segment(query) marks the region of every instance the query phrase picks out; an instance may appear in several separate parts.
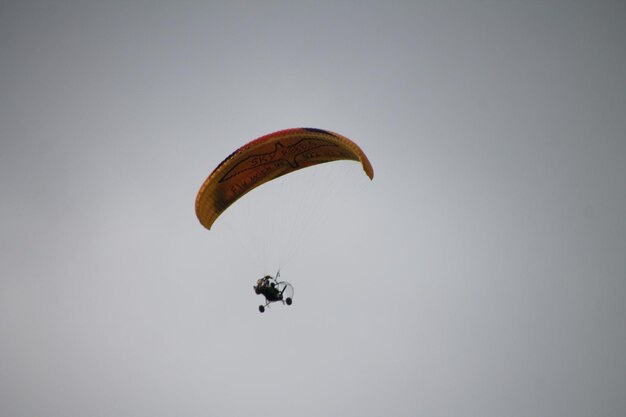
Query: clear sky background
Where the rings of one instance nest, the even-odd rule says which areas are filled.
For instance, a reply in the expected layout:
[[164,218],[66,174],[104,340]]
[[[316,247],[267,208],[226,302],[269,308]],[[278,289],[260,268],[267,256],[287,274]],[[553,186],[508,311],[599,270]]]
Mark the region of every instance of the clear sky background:
[[[0,415],[8,417],[158,416],[494,416],[623,417],[626,412],[626,4],[622,1],[160,1],[21,1],[0,4]],[[210,171],[237,146],[266,133],[302,125],[333,130],[355,140],[369,155],[377,176],[327,208],[330,215],[299,242],[298,252],[281,273],[297,290],[293,307],[276,306],[261,315],[251,286],[264,270],[238,247],[225,225],[238,223],[237,218],[219,219],[212,231],[204,230],[193,213],[196,192]],[[241,217],[255,216],[254,205],[242,206]]]

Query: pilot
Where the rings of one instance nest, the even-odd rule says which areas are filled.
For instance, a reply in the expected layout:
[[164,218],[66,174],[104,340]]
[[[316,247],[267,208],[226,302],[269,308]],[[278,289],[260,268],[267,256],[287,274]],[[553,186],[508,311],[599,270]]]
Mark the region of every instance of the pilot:
[[257,281],[257,285],[254,291],[258,294],[262,294],[269,300],[274,300],[278,298],[279,292],[275,285],[275,283],[271,281],[271,276],[267,275]]

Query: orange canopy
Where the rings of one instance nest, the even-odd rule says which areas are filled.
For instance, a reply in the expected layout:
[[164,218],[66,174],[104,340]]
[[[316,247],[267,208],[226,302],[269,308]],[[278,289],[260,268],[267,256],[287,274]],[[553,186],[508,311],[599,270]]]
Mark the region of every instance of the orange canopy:
[[350,139],[333,132],[311,128],[295,128],[280,131],[263,136],[244,145],[235,151],[217,166],[204,182],[198,192],[195,204],[196,214],[201,224],[209,229],[220,214],[241,197],[253,189],[269,181],[299,169],[327,162],[342,160],[352,160],[360,162],[368,178],[373,179],[373,169],[365,153]]

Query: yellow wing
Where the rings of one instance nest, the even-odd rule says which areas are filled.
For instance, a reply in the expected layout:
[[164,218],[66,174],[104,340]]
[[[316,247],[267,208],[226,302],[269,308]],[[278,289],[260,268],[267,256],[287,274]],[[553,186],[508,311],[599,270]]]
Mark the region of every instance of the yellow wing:
[[340,160],[352,160],[360,162],[367,176],[372,180],[374,174],[372,166],[364,152],[350,139],[333,132],[311,128],[296,128],[275,132],[256,139],[239,148],[218,165],[203,183],[197,195],[195,206],[196,214],[201,224],[208,229],[223,212],[238,199],[253,189],[269,181],[299,169],[323,163]]

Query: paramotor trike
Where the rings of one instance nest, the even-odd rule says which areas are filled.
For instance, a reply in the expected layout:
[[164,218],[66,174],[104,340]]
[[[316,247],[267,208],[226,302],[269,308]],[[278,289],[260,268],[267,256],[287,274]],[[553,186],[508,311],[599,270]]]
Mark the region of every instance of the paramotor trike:
[[257,281],[257,284],[253,286],[255,293],[265,296],[266,301],[265,305],[260,305],[258,310],[262,313],[264,312],[266,307],[275,302],[281,302],[284,304],[291,305],[293,301],[293,295],[294,293],[293,286],[289,283],[285,281],[278,281],[280,274],[278,272],[275,278],[267,275]]

